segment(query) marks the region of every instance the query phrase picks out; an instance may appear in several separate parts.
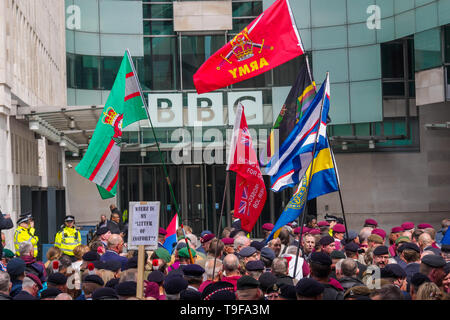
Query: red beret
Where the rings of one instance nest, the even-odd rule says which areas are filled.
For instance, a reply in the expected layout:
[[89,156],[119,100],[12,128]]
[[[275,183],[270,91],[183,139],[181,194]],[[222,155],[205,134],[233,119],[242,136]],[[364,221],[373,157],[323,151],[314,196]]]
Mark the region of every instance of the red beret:
[[330,226],[330,224],[326,221],[319,221],[318,224],[319,227],[328,226]]
[[333,232],[341,233],[345,233],[345,226],[341,224],[336,224],[333,228]]
[[320,230],[316,229],[311,229],[309,233],[312,235],[316,235],[320,234]]
[[373,229],[371,233],[371,234],[375,234],[381,236],[384,240],[386,237],[386,232],[382,229]]
[[417,226],[419,230],[420,229],[433,228],[434,230],[433,226],[429,225],[431,224],[425,223],[421,223],[423,224],[420,224]]
[[215,239],[215,234],[211,233],[209,234],[207,234],[202,237],[204,238],[201,238],[201,243],[204,243],[213,239],[214,237]]
[[225,245],[229,245],[234,244],[234,238],[222,238],[221,240]]
[[414,223],[412,222],[405,222],[401,224],[401,227],[405,230],[409,230],[414,228]]
[[274,225],[270,223],[266,223],[262,225],[262,229],[265,230],[272,231],[274,227]]
[[376,220],[372,219],[366,219],[365,222],[365,224],[374,225],[374,226],[378,226],[378,224]]
[[298,227],[294,229],[294,234],[299,234],[301,230],[301,227]]
[[397,233],[402,232],[405,230],[401,227],[398,226],[394,227],[391,229],[391,233]]
[[161,226],[159,229],[159,234],[162,235],[167,235],[167,231],[163,228]]

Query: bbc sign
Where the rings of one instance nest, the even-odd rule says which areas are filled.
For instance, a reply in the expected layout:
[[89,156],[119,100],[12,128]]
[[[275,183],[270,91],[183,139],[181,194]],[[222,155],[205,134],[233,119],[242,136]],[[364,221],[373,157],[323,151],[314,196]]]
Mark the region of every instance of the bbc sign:
[[187,94],[187,122],[183,117],[183,93],[163,94],[148,94],[149,110],[154,127],[183,127],[186,122],[188,126],[194,127],[199,126],[222,126],[226,124],[233,125],[235,117],[235,111],[240,101],[243,104],[247,121],[249,125],[259,125],[263,124],[263,116],[262,91],[243,91],[239,92],[227,92],[228,112],[228,119],[224,119],[224,112],[223,93],[219,92],[202,94],[190,93]]

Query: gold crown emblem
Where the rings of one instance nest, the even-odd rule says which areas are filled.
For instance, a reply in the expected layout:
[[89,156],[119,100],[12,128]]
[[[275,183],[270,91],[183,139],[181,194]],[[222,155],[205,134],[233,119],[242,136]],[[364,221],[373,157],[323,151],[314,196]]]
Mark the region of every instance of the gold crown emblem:
[[253,50],[253,43],[249,37],[245,29],[244,31],[240,33],[233,38],[230,43],[232,47],[233,52],[239,62],[247,59],[253,56],[254,55]]
[[119,116],[119,114],[111,107],[110,107],[105,111],[107,112],[103,112],[104,117],[103,118],[103,122],[106,124],[112,125],[113,126],[116,120]]

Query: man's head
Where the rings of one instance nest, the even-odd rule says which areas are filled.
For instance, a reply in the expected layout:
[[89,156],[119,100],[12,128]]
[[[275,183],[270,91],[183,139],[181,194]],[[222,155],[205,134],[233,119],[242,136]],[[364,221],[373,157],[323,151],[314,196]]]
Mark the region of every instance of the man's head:
[[424,233],[424,231],[419,229],[415,229],[412,234],[411,240],[413,241],[411,242],[418,244],[420,235],[423,233]]
[[371,248],[375,248],[379,246],[384,244],[384,241],[382,237],[376,234],[371,234],[368,238],[368,247]]
[[225,273],[226,276],[235,275],[239,275],[239,260],[236,255],[232,254],[228,254],[223,260],[223,269]]
[[112,234],[109,238],[107,243],[108,249],[118,253],[122,253],[123,248],[124,244],[123,238],[120,235],[116,234]]
[[339,239],[337,240],[342,240],[344,239],[344,235],[346,231],[345,228],[345,226],[341,224],[336,224],[333,228],[333,234],[334,238]]
[[336,247],[334,238],[330,236],[323,236],[319,241],[320,246],[321,244],[321,251],[329,255],[334,251]]
[[284,258],[278,257],[274,259],[272,263],[272,273],[274,273],[276,275],[283,275],[283,276],[288,274],[288,263],[286,259]]
[[268,247],[271,248],[274,252],[276,257],[278,257],[281,251],[281,240],[278,238],[274,239],[273,238],[270,242],[269,240]]
[[445,270],[444,272],[444,267],[446,264],[444,257],[432,254],[428,254],[422,258],[420,266],[420,273],[425,275],[433,282],[439,287],[442,286],[442,282],[446,275]]
[[221,257],[224,251],[224,243],[220,240],[216,238],[212,240],[211,240],[208,251],[206,252],[210,255],[214,257],[214,256],[218,258]]
[[67,277],[63,274],[59,272],[57,272],[49,275],[47,281],[47,287],[50,288],[56,288],[60,290],[62,292],[67,292],[68,287],[67,286]]
[[102,214],[100,218],[100,220],[102,223],[106,222],[107,218],[107,216],[103,214]]
[[259,260],[260,255],[258,251],[254,247],[250,246],[246,247],[245,247],[239,252],[239,256],[241,260],[242,260],[244,264],[248,263],[250,261],[254,261]]
[[251,242],[252,241],[248,238],[244,236],[239,236],[234,239],[234,248],[235,252],[239,253],[240,250],[245,247],[250,246]]
[[159,243],[164,244],[166,238],[167,232],[164,228],[160,227],[158,233],[158,242],[161,242]]
[[261,289],[259,288],[260,282],[253,278],[254,277],[247,276],[243,276],[237,280],[237,288],[236,295],[238,300],[261,300],[263,297],[263,293]]
[[[221,278],[223,271],[223,264],[221,260],[217,259],[208,259],[205,264],[205,273],[208,281],[209,280],[218,280]],[[214,266],[214,262],[215,264],[215,269]]]
[[315,279],[319,281],[323,280],[324,281],[328,281],[329,276],[332,270],[331,269],[332,261],[330,257],[330,256],[325,253],[321,252],[312,252],[310,260],[311,276]]
[[215,235],[211,233],[207,233],[209,234],[205,234],[200,240],[202,248],[206,251],[204,252],[208,252],[210,245],[212,240],[215,239]]
[[377,227],[378,225],[377,221],[373,219],[366,219],[364,223],[364,227],[369,227],[373,229]]
[[389,256],[388,248],[385,246],[379,246],[375,248],[373,252],[373,263],[378,266],[378,267],[383,268],[388,264]]
[[424,232],[419,236],[418,240],[418,244],[421,249],[422,252],[426,247],[431,246],[433,242],[432,238],[430,234],[426,232]]
[[19,246],[19,255],[22,257],[26,256],[30,256],[33,257],[34,255],[34,248],[32,244],[28,242],[22,242]]
[[64,221],[65,225],[65,226],[70,228],[74,227],[75,223],[75,219],[74,216],[70,215],[69,215],[67,216],[66,216]]
[[314,279],[310,278],[303,278],[297,282],[296,288],[297,300],[322,300],[323,296],[323,292],[325,288],[321,283]]
[[22,286],[22,290],[26,291],[27,292],[33,296],[36,297],[39,291],[39,287],[38,286],[34,280],[28,277],[26,277],[23,279]]
[[304,235],[302,240],[304,253],[306,254],[310,254],[313,250],[315,246],[315,237],[309,234],[305,234],[307,235]]
[[270,223],[266,223],[262,225],[263,236],[265,239],[269,236],[272,231],[274,227],[274,225]]
[[420,260],[420,249],[416,244],[412,243],[403,243],[399,248],[400,256],[406,263],[410,263],[417,262]]
[[12,285],[11,280],[10,282],[10,277],[8,273],[3,271],[0,271],[0,293],[2,293],[6,295],[9,295]]
[[116,223],[119,223],[120,221],[120,216],[117,212],[114,212],[111,214],[111,218],[110,219]]
[[385,285],[380,288],[373,291],[370,296],[372,301],[373,300],[403,300],[404,298],[403,294],[400,289],[396,286],[392,284],[388,284],[390,285]]

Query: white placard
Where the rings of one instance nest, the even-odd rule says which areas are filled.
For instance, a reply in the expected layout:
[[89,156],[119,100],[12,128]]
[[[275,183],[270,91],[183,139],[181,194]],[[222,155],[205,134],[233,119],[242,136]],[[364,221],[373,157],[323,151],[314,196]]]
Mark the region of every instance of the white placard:
[[132,250],[136,250],[138,245],[144,245],[146,250],[156,250],[158,246],[159,217],[160,209],[160,202],[129,202],[129,219],[128,242],[128,249]]

